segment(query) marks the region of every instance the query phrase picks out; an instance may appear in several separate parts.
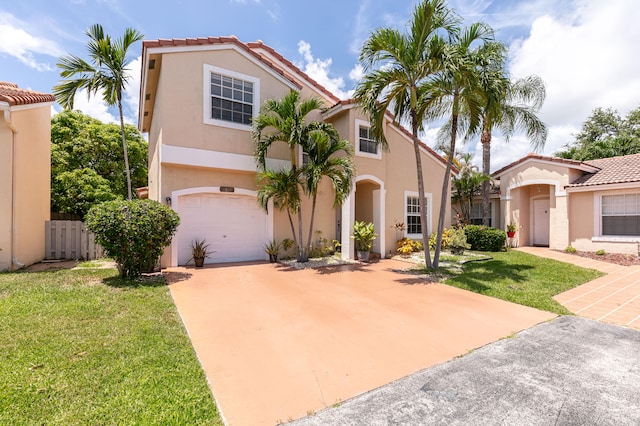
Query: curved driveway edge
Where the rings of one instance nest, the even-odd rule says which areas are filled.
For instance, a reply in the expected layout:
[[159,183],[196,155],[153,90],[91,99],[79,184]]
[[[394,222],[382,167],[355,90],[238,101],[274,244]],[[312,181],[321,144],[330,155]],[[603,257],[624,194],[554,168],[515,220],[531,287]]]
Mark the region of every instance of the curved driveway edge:
[[247,264],[215,266],[202,269],[176,268],[165,271],[170,290],[222,413],[229,425],[270,425],[304,416],[433,365],[440,363],[554,317],[552,314],[444,285],[427,283],[419,277],[398,273],[407,263],[384,259],[378,263],[296,270],[275,264]]
[[576,317],[561,317],[555,320],[522,332],[510,339],[504,339],[479,349],[463,357],[420,372],[347,401],[338,408],[326,410],[292,423],[292,426],[330,425],[554,425],[640,425],[640,331],[625,328]]

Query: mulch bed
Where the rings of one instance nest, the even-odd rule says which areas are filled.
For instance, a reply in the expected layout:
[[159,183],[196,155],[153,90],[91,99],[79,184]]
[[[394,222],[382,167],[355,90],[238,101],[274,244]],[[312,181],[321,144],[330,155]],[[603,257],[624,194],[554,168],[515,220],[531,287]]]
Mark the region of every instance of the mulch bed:
[[623,254],[611,253],[607,253],[599,255],[594,252],[583,252],[579,251],[574,253],[568,253],[565,251],[557,250],[561,252],[578,256],[625,266],[631,266],[640,265],[640,258],[636,255]]

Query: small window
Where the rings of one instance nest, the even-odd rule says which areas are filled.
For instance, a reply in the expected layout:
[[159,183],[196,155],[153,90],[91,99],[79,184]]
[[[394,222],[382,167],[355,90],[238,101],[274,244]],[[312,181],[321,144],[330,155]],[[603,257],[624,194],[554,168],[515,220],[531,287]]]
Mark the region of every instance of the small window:
[[380,143],[373,137],[369,123],[363,120],[355,119],[355,154],[358,156],[377,159],[381,159],[381,154]]
[[619,195],[608,195],[602,196],[601,214],[602,226],[602,235],[609,236],[640,236],[640,194],[621,194]]
[[407,196],[406,201],[406,218],[407,234],[421,235],[422,231],[420,219],[420,213],[419,198],[416,196]]
[[[483,225],[483,218],[482,203],[483,202],[479,201],[474,204],[471,207],[470,217],[468,219],[469,224],[478,225]],[[489,218],[489,226],[492,227],[492,219],[490,213]],[[492,210],[492,203],[489,203],[489,212],[493,211]]]
[[253,95],[254,87],[252,82],[245,81],[213,72],[211,74],[210,92],[211,96],[211,119],[222,120],[246,125],[250,125],[253,114]]
[[378,144],[370,135],[370,128],[361,126],[359,128],[359,151],[362,153],[367,153],[376,155],[378,152]]

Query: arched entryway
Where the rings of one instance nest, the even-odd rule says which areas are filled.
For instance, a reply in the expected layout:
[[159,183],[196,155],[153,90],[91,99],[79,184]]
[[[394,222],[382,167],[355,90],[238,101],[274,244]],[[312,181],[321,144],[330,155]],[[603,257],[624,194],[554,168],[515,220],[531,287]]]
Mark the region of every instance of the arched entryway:
[[381,254],[384,257],[385,247],[385,195],[384,182],[378,178],[372,175],[361,175],[356,178],[351,193],[342,205],[342,254],[343,258],[350,259],[354,258],[354,247],[353,240],[350,238],[354,221],[363,221],[373,223],[378,237],[374,242],[372,252]]

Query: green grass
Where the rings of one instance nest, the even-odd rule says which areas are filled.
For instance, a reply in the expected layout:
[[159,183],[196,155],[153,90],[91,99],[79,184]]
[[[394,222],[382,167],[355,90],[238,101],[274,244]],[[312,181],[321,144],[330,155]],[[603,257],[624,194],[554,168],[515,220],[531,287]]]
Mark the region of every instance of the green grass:
[[599,272],[594,270],[581,268],[573,265],[539,257],[516,251],[488,253],[494,259],[467,263],[462,266],[462,272],[445,280],[445,284],[453,286],[520,304],[559,314],[570,314],[572,313],[551,298],[555,295],[603,275]]
[[120,281],[114,269],[83,269],[37,272],[1,273],[0,281],[0,424],[23,425],[148,424],[164,425],[168,424],[213,425],[222,424],[204,375],[164,281],[161,277],[135,281]]

